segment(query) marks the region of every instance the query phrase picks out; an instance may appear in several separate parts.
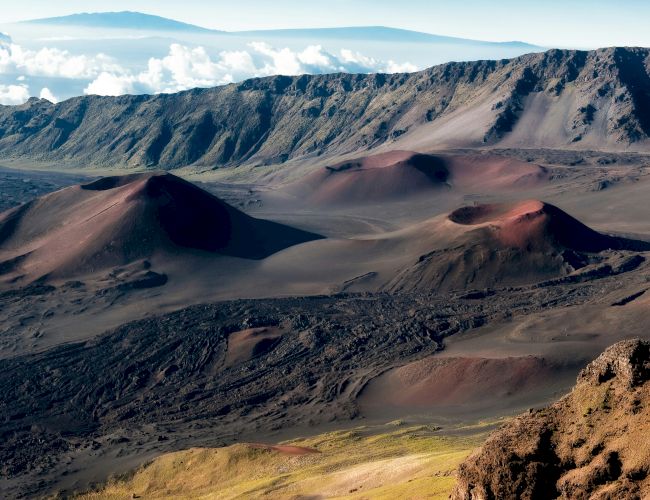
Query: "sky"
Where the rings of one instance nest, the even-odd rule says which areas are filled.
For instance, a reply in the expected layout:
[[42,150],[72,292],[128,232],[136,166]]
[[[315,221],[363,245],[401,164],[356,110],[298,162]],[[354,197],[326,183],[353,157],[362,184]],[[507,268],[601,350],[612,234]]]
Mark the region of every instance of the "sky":
[[57,16],[80,12],[93,12],[127,10],[141,11],[211,28],[227,30],[243,30],[276,28],[386,25],[438,34],[493,41],[520,40],[548,47],[590,48],[617,45],[633,45],[650,46],[650,30],[647,25],[650,14],[650,0],[400,0],[329,0],[325,1],[287,0],[79,0],[0,0],[1,23],[35,18]]
[[[650,14],[650,0],[400,0],[102,0],[0,0],[0,33],[0,59],[0,104],[21,104],[34,95],[55,102],[79,95],[113,95],[175,92],[197,87],[210,87],[237,82],[254,77],[345,72],[358,73],[385,73],[410,72],[446,62],[517,57],[526,52],[552,48],[591,49],[600,47],[633,45],[650,47],[650,30],[646,27]],[[260,33],[236,35],[149,32],[138,29],[123,31],[67,26],[41,26],[13,24],[17,21],[62,16],[83,12],[123,11],[139,11],[218,30],[233,31],[269,29],[368,26],[386,26],[483,41],[522,41],[540,46],[442,42],[438,43],[326,37],[315,31],[307,37],[274,36]]]

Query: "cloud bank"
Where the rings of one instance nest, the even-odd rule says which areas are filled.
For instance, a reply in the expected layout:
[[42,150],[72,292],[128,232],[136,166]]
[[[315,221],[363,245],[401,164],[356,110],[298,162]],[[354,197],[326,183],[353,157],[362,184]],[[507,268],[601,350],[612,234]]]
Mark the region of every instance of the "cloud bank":
[[265,43],[254,42],[249,44],[250,50],[240,51],[223,51],[213,59],[203,47],[192,48],[178,44],[172,44],[167,56],[163,58],[150,58],[147,69],[137,74],[122,72],[103,71],[85,89],[85,94],[116,95],[131,93],[170,93],[197,87],[209,87],[241,81],[248,78],[278,75],[318,74],[340,72],[362,73],[385,72],[390,73],[416,71],[416,67],[410,63],[398,64],[392,61],[385,62],[348,50],[342,50],[338,56],[326,51],[319,45],[312,45],[299,52],[287,48],[277,49]]
[[88,79],[93,78],[103,71],[113,71],[120,72],[124,70],[109,57],[101,53],[94,56],[78,55],[72,55],[68,51],[55,48],[43,47],[37,51],[26,49],[19,45],[5,39],[0,38],[0,74],[20,74],[32,76],[59,77],[73,79]]
[[[12,42],[8,36],[0,37],[0,75],[18,75],[19,85],[4,85],[0,87],[0,104],[13,104],[24,102],[31,94],[28,85],[22,81],[27,76],[61,78],[85,82],[84,94],[111,95],[154,93],[170,93],[197,87],[209,87],[241,81],[248,78],[275,75],[319,74],[339,72],[358,73],[389,73],[417,71],[413,64],[378,60],[350,50],[342,50],[336,54],[328,52],[320,45],[310,45],[300,52],[286,48],[279,49],[263,42],[251,42],[246,50],[234,51],[225,51],[212,55],[203,47],[191,47],[176,43],[170,45],[168,54],[161,58],[150,58],[145,68],[138,72],[126,69],[113,59],[103,54],[89,55],[75,55],[61,49],[44,47],[38,50],[28,50]],[[40,96],[54,102],[58,100],[47,87],[40,90]]]

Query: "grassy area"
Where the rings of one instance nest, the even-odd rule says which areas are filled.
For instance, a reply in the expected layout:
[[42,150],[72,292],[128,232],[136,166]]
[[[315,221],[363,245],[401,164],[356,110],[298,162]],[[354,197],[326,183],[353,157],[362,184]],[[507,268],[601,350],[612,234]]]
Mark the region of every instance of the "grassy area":
[[287,498],[314,495],[330,498],[414,499],[419,498],[447,499],[454,484],[454,470],[461,461],[486,438],[485,428],[459,429],[457,436],[452,433],[443,435],[433,426],[402,427],[389,425],[379,428],[361,427],[353,430],[332,432],[308,438],[293,440],[288,444],[316,449],[321,453],[296,456],[283,454],[273,450],[255,448],[243,443],[219,449],[192,449],[163,455],[135,472],[131,478],[111,481],[99,491],[81,495],[85,499],[121,499],[137,497],[146,498],[196,498],[225,499],[265,497],[270,498]]

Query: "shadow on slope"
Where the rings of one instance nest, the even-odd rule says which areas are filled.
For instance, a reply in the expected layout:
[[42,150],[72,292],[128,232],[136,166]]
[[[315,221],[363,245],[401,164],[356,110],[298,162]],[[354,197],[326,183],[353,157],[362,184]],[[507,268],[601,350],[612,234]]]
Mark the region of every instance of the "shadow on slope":
[[508,158],[488,155],[435,155],[396,150],[375,155],[361,157],[322,168],[287,186],[286,191],[315,205],[357,204],[390,201],[407,198],[414,195],[431,194],[442,191],[501,191],[516,188],[527,188],[534,187],[548,180],[548,172],[544,167]]
[[439,232],[464,227],[468,230],[442,248],[420,256],[415,264],[401,271],[385,288],[392,291],[456,289],[463,289],[469,286],[483,287],[526,284],[561,278],[571,280],[615,274],[635,269],[646,259],[637,253],[650,251],[650,243],[607,235],[596,232],[556,207],[536,200],[508,204],[478,205],[460,208],[451,213],[446,220],[435,224],[430,230]]
[[103,178],[86,185],[76,186],[55,192],[0,215],[0,258],[4,263],[4,274],[11,273],[13,278],[37,279],[43,276],[68,277],[126,264],[162,253],[177,259],[195,253],[211,253],[247,259],[262,259],[287,247],[322,237],[321,236],[273,222],[250,217],[198,187],[171,174],[149,173]]

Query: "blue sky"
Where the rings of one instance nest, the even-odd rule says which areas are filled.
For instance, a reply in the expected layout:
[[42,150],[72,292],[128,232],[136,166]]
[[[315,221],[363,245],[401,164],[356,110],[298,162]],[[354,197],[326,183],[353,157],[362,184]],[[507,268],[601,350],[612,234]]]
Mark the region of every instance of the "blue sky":
[[494,41],[521,40],[546,46],[572,47],[583,48],[617,45],[637,45],[650,46],[650,30],[647,23],[650,18],[650,0],[489,0],[459,0],[453,1],[431,0],[345,0],[310,1],[304,0],[92,0],[0,0],[2,22],[90,11],[136,10],[172,18],[217,29],[234,30],[272,28],[366,25],[386,25],[448,35]]

